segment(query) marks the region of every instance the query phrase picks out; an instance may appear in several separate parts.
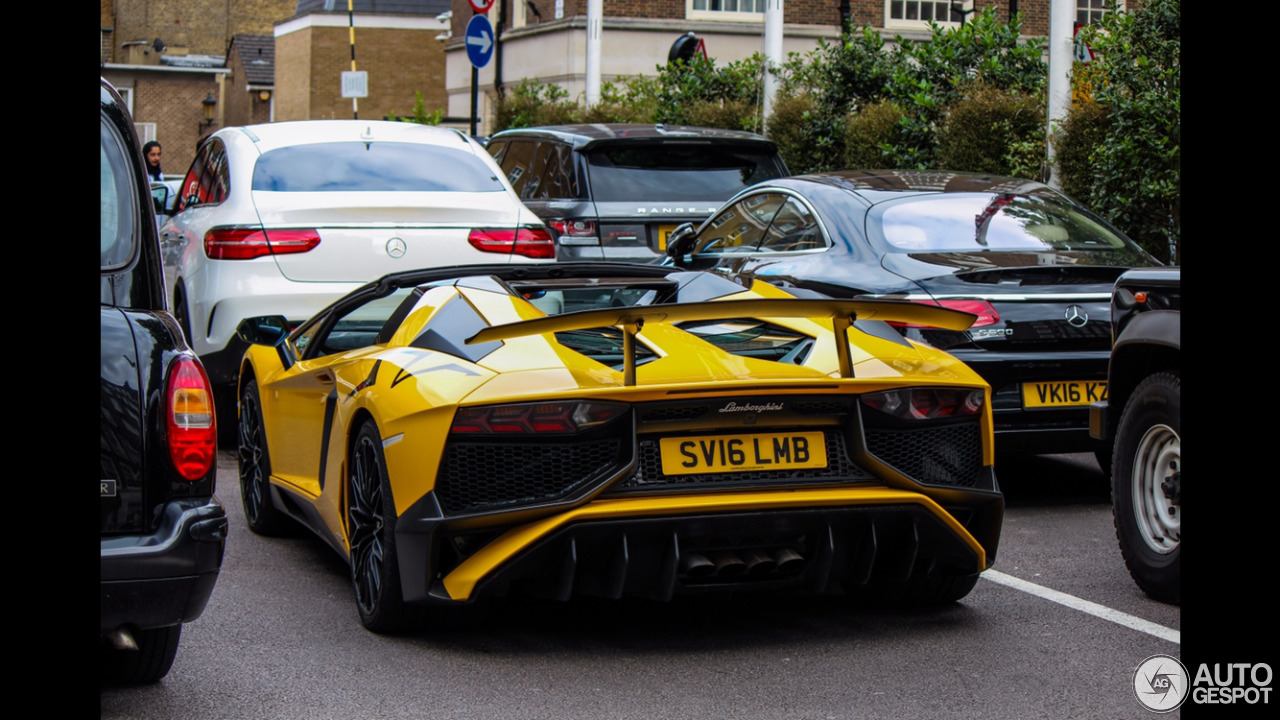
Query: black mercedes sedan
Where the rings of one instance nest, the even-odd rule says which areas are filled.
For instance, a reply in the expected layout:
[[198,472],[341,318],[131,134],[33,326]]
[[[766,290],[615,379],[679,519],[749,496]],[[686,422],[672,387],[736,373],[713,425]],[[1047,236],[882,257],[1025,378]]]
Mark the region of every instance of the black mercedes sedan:
[[833,297],[896,298],[968,311],[979,317],[966,331],[900,325],[900,332],[956,355],[991,383],[998,452],[1008,454],[1094,451],[1109,468],[1108,453],[1088,432],[1088,404],[1105,398],[1110,341],[1109,300],[1114,281],[1128,268],[1161,264],[1117,229],[1061,193],[1040,182],[956,171],[838,171],[767,181],[741,191],[696,229],[689,225],[675,230],[668,244],[668,263],[699,269],[711,268],[745,282],[754,279]]

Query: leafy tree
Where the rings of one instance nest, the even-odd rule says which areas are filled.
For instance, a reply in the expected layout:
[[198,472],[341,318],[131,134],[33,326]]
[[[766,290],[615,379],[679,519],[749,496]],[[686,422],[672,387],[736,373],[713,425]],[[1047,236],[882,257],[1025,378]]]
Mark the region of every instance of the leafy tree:
[[556,124],[572,121],[573,115],[577,108],[576,104],[568,100],[568,91],[558,85],[542,83],[535,80],[526,78],[521,80],[517,87],[506,93],[498,100],[495,111],[494,133],[504,129]]
[[1000,89],[979,81],[970,84],[966,95],[952,103],[938,135],[937,167],[1023,177],[1040,178],[1045,154],[1046,98],[1043,93],[1023,95]]
[[[1146,0],[1135,12],[1108,12],[1099,25],[1084,29],[1084,39],[1095,51],[1094,67],[1089,68],[1093,99],[1105,113],[1106,131],[1088,153],[1089,187],[1080,199],[1114,223],[1156,256],[1172,263],[1180,263],[1180,0]],[[1068,124],[1086,111],[1075,109],[1068,119]]]
[[398,115],[393,112],[388,112],[385,119],[391,121],[395,121],[408,122],[429,125],[439,125],[443,117],[444,112],[443,109],[438,109],[429,113],[425,111],[425,105],[423,96],[421,92],[415,92],[416,100],[411,115],[405,116]]
[[877,169],[893,167],[894,162],[892,149],[898,145],[898,128],[904,114],[901,108],[891,101],[886,100],[864,106],[861,112],[849,116],[845,123],[844,168]]

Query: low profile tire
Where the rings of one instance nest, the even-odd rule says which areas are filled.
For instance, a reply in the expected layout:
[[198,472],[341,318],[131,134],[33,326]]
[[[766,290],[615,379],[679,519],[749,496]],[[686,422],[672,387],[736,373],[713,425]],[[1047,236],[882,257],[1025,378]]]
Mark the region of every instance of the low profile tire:
[[372,422],[366,422],[360,428],[351,445],[347,469],[347,513],[351,576],[355,592],[358,613],[364,627],[376,633],[391,634],[420,629],[424,615],[424,608],[405,604],[402,595],[395,544],[396,517],[380,435]]
[[1103,475],[1108,478],[1111,473],[1114,460],[1113,451],[1110,449],[1103,450],[1099,449],[1094,451],[1095,458]]
[[184,335],[184,338],[189,347],[194,347],[192,340],[192,336],[190,324],[190,316],[183,290],[179,287],[175,292],[173,304],[173,313]]
[[906,608],[944,605],[956,602],[967,596],[976,585],[979,575],[939,574],[926,577],[915,577],[908,581],[891,583],[877,582],[864,586],[848,583],[844,585],[846,594],[855,605],[877,608]]
[[241,499],[244,514],[250,530],[259,535],[274,536],[283,534],[290,529],[291,520],[272,504],[269,485],[271,469],[263,421],[259,391],[255,380],[249,379],[245,384],[241,399],[241,415],[238,430],[238,461]]
[[181,632],[181,625],[138,631],[133,634],[138,650],[122,650],[104,644],[102,652],[102,675],[107,681],[124,684],[144,684],[155,683],[165,676],[171,668],[177,653]]
[[1130,397],[1122,413],[1117,433],[1112,474],[1113,517],[1121,552],[1131,575],[1140,588],[1153,599],[1176,604],[1180,603],[1180,375],[1176,373],[1158,373],[1143,380]]

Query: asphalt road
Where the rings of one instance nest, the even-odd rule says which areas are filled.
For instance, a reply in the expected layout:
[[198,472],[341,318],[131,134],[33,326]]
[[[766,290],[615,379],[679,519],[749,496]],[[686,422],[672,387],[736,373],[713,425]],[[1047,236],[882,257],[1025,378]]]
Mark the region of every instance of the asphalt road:
[[940,609],[888,612],[854,611],[837,595],[810,597],[767,595],[682,599],[669,603],[591,601],[494,603],[464,626],[397,639],[370,634],[357,621],[346,565],[329,547],[307,534],[277,540],[250,534],[239,506],[233,453],[223,451],[219,459],[219,496],[227,506],[231,527],[221,578],[203,617],[186,627],[175,666],[163,682],[147,687],[101,687],[101,718],[360,719],[364,718],[607,719],[748,718],[760,720],[874,718],[1151,718],[1133,694],[1133,675],[1140,662],[1155,654],[1181,655],[1181,608],[1148,600],[1130,580],[1116,546],[1106,483],[1090,455],[1045,456],[1001,463],[997,471],[1009,503],[997,563],[963,602]]

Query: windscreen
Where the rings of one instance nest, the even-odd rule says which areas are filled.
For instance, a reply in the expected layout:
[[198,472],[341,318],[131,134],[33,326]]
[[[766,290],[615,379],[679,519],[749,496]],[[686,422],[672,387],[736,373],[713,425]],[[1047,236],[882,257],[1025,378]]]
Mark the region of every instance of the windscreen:
[[784,170],[775,153],[765,148],[691,142],[604,148],[587,153],[589,179],[594,199],[599,202],[638,201],[704,201],[721,202],[746,186],[785,175]]
[[505,189],[489,166],[467,149],[412,143],[382,142],[334,142],[289,146],[266,152],[256,161],[251,188],[256,191],[292,192],[500,192]]
[[868,231],[894,250],[908,252],[976,252],[993,250],[1043,252],[1100,250],[1135,251],[1134,244],[1099,218],[1081,210],[1055,195],[1017,195],[1009,193],[948,193],[923,195],[877,205],[868,217]]

